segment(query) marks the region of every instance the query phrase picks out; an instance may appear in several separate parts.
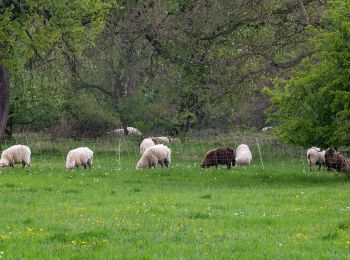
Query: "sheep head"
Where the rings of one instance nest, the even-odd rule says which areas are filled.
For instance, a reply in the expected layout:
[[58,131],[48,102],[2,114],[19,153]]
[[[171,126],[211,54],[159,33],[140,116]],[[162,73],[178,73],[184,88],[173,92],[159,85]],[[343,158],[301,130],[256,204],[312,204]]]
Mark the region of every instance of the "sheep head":
[[9,162],[5,159],[0,159],[0,168],[9,167]]

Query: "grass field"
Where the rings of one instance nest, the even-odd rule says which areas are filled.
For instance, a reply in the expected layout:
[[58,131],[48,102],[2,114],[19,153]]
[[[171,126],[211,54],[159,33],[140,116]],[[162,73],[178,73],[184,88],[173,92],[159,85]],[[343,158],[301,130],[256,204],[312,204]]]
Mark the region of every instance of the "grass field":
[[[40,150],[34,147],[32,167],[24,169],[20,167],[0,169],[0,259],[47,259],[126,258],[130,259],[215,258],[271,258],[275,259],[298,258],[316,259],[329,258],[350,258],[350,182],[344,175],[331,173],[325,171],[309,173],[304,160],[289,156],[291,150],[276,156],[271,153],[279,150],[261,147],[265,163],[263,168],[254,150],[254,164],[249,167],[202,169],[198,166],[204,150],[216,144],[195,142],[190,146],[173,146],[173,161],[171,169],[133,170],[138,158],[136,144],[129,149],[116,153],[117,145],[106,142],[102,147],[111,146],[111,150],[98,150],[97,144],[88,144],[96,149],[93,169],[68,171],[64,170],[65,154],[54,148],[55,144],[48,151],[46,146]],[[66,146],[77,145],[71,143]]]

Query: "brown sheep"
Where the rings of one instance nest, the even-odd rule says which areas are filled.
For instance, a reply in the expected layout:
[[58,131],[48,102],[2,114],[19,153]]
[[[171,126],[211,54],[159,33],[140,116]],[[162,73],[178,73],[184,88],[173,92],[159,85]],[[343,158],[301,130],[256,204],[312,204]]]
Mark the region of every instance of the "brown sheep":
[[235,159],[234,150],[229,147],[225,147],[227,148],[219,148],[211,150],[208,151],[204,158],[201,166],[204,168],[214,166],[217,168],[217,165],[220,164],[226,165],[228,169],[235,165]]
[[326,150],[325,157],[325,165],[327,170],[330,171],[331,169],[335,169],[338,171],[350,171],[350,160],[345,157],[334,149],[332,148],[330,148]]

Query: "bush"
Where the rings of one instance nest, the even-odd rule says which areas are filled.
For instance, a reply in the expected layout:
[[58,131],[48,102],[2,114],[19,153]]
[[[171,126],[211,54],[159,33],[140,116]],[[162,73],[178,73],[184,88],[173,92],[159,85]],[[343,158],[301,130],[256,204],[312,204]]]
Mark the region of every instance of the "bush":
[[66,103],[64,115],[60,121],[60,122],[53,132],[53,137],[87,138],[92,138],[99,137],[104,135],[117,124],[117,120],[114,115],[101,105],[92,94],[81,92],[74,97]]

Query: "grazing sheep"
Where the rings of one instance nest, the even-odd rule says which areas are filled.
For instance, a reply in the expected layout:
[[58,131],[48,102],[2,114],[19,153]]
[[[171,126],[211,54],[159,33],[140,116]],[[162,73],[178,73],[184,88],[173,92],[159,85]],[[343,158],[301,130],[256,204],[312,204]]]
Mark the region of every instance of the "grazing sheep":
[[131,127],[127,127],[128,135],[132,135],[141,136],[142,134],[137,128]]
[[309,167],[310,172],[313,165],[319,165],[318,171],[322,167],[320,166],[325,165],[325,151],[319,148],[315,147],[312,147],[307,150],[307,159]]
[[163,168],[164,164],[167,168],[170,165],[171,161],[171,150],[166,146],[162,144],[158,144],[158,145],[153,146],[146,149],[143,154],[141,158],[138,162],[136,168],[136,169],[147,168],[156,167],[159,163]]
[[217,165],[222,164],[227,166],[227,170],[231,168],[231,164],[233,166],[235,165],[234,150],[229,147],[225,147],[227,148],[220,148],[209,150],[206,154],[202,162],[202,168],[204,168],[214,166],[217,168]]
[[338,171],[350,171],[350,160],[345,157],[334,149],[332,148],[330,148],[326,150],[325,155],[325,165],[327,170],[330,171],[331,169],[335,169]]
[[140,145],[140,154],[142,157],[142,155],[146,149],[155,145],[155,144],[151,138],[148,138],[144,139]]
[[15,145],[11,147],[10,147],[2,152],[0,162],[0,168],[5,167],[14,167],[14,164],[22,164],[23,168],[27,165],[30,166],[31,160],[31,151],[29,147],[24,145]]
[[263,127],[261,131],[263,132],[267,132],[273,129],[273,127],[271,126],[265,126],[267,127]]
[[66,169],[72,169],[77,168],[80,166],[84,166],[85,170],[87,167],[91,168],[93,159],[93,151],[86,147],[80,147],[69,151],[67,155],[66,164]]
[[239,165],[250,165],[250,164],[252,160],[252,155],[249,148],[246,144],[241,144],[237,147],[236,152],[236,164]]
[[[123,128],[118,128],[120,129],[115,129],[111,131],[108,132],[108,134],[118,137],[124,136],[125,132]],[[142,134],[137,128],[131,127],[127,127],[128,135],[130,135],[141,136]]]
[[169,136],[168,138],[169,138],[170,143],[181,143],[181,141],[179,137],[173,137]]
[[151,137],[155,144],[163,144],[165,145],[170,143],[170,139],[169,137],[161,136],[159,137]]

